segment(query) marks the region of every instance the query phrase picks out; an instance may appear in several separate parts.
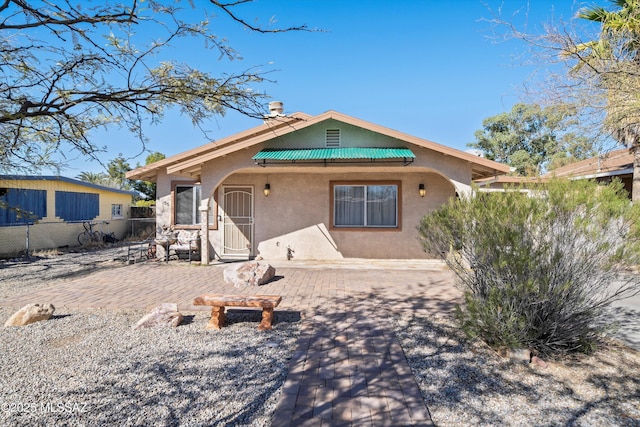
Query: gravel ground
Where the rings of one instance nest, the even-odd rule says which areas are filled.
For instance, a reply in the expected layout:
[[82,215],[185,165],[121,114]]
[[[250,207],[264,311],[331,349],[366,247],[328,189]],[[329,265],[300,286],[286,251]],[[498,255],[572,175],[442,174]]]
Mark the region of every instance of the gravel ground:
[[435,424],[439,426],[608,426],[640,426],[640,352],[614,343],[591,356],[576,356],[548,363],[546,368],[516,360],[501,357],[481,342],[469,342],[449,319],[410,317],[395,321],[396,333],[420,388]]
[[[225,329],[213,332],[203,329],[209,319],[201,313],[185,313],[186,324],[174,329],[132,331],[132,327],[144,313],[137,311],[111,311],[69,312],[57,311],[53,319],[23,328],[2,328],[0,334],[0,425],[136,425],[269,426],[299,330],[299,319],[278,319],[271,334],[258,333],[254,325],[260,318],[245,319],[256,315],[237,312]],[[512,426],[640,426],[640,352],[613,343],[594,355],[574,357],[552,362],[546,368],[502,358],[481,343],[467,341],[451,321],[445,318],[406,317],[395,320],[397,335],[436,425],[441,426],[507,425]],[[116,247],[101,251],[59,256],[43,254],[29,261],[0,262],[0,297],[25,292],[47,284],[121,264],[126,249]],[[12,313],[0,307],[0,318],[4,322]]]
[[[251,314],[251,322],[239,315],[229,314],[229,326],[219,331],[206,331],[207,315],[185,315],[186,324],[173,329],[148,329],[133,331],[132,327],[145,312],[57,312],[51,320],[23,327],[3,328],[0,334],[2,345],[0,349],[0,424],[8,426],[65,425],[119,425],[268,426],[280,394],[298,332],[297,323],[279,319],[270,334],[261,333],[256,328],[260,315]],[[12,313],[0,307],[0,318],[7,319]]]
[[[268,426],[278,400],[299,330],[299,319],[278,318],[271,333],[258,332],[256,326],[262,315],[253,311],[230,310],[226,327],[219,331],[205,331],[209,316],[207,312],[183,313],[185,323],[174,329],[131,329],[146,312],[140,311],[56,311],[52,319],[27,326],[0,329],[0,426],[100,425],[109,426],[155,425],[216,426]],[[50,253],[35,257],[29,261],[15,260],[0,263],[0,295],[6,296],[29,291],[46,284],[122,263],[123,248],[112,248],[95,252],[71,253],[60,256]],[[0,306],[2,324],[14,312]]]

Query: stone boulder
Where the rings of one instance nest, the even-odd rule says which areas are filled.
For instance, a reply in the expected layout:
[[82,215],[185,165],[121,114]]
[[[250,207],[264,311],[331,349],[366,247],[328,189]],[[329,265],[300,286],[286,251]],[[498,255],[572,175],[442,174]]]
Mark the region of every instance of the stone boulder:
[[160,327],[176,327],[182,323],[183,319],[182,314],[178,312],[177,304],[173,303],[163,303],[141,318],[133,329],[135,330],[143,328]]
[[536,365],[546,369],[547,363],[535,355],[532,349],[515,348],[510,349],[506,348],[502,348],[497,351],[502,357],[509,358],[513,360],[518,362],[522,362],[529,365]]
[[254,286],[258,286],[263,285],[275,277],[275,268],[268,264],[255,261],[247,262],[236,264],[226,268],[223,272],[225,283],[234,285],[235,287]]
[[22,326],[44,320],[50,319],[55,311],[55,307],[51,304],[41,304],[33,303],[25,306],[11,316],[4,324],[5,327],[12,326]]

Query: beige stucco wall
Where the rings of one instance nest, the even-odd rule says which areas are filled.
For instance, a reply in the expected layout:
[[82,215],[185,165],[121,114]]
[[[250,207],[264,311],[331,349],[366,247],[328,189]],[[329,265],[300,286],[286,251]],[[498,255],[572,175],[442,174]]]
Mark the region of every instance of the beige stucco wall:
[[[419,244],[417,228],[421,218],[429,211],[436,208],[455,195],[455,190],[451,182],[438,174],[426,170],[405,168],[395,171],[388,169],[384,171],[369,170],[368,172],[327,170],[308,172],[278,171],[255,167],[251,169],[245,169],[224,179],[220,186],[252,186],[254,193],[254,236],[253,255],[269,259],[287,259],[287,248],[292,248],[294,259],[386,258],[413,259],[427,257]],[[402,226],[401,230],[386,230],[374,229],[362,231],[331,229],[330,192],[330,181],[391,181],[400,181]],[[167,194],[158,199],[158,224],[170,225],[171,196]],[[222,229],[209,230],[210,254],[221,254]],[[418,195],[419,183],[424,183],[428,194],[423,198]],[[271,186],[271,194],[266,198],[262,191],[267,181]],[[223,207],[217,205],[217,215],[224,217]],[[166,177],[167,185],[170,189],[170,177]]]
[[[229,177],[224,184],[251,184],[256,189],[255,200],[255,254],[266,259],[287,259],[287,248],[291,248],[295,259],[380,258],[426,258],[419,242],[417,228],[421,218],[429,211],[438,207],[455,194],[453,186],[442,177],[433,173],[399,172],[378,173],[374,172],[312,173],[287,173],[268,176],[272,193],[266,198],[261,192],[267,180],[267,174],[240,174]],[[385,181],[400,180],[402,229],[373,229],[358,231],[331,228],[332,213],[330,209],[331,181]],[[429,194],[423,198],[418,195],[418,184],[424,182]]]
[[[173,207],[172,194],[172,185],[179,182],[192,183],[196,180],[192,178],[179,176],[172,176],[162,172],[157,177],[157,181],[156,217],[156,225],[158,230],[172,225],[172,211]],[[203,188],[203,196],[208,193]]]
[[[67,223],[55,216],[55,190],[62,191],[92,193],[98,193],[100,202],[99,215],[93,221],[103,223],[103,232],[115,232],[117,238],[121,239],[125,236],[129,226],[128,221],[132,199],[131,195],[106,191],[62,181],[0,179],[0,188],[18,188],[47,191],[47,216],[43,218],[33,225],[29,226],[29,251],[45,250],[65,246],[78,246],[77,237],[84,229],[81,223]],[[24,252],[26,248],[27,226],[1,226],[0,231],[0,256],[16,255]],[[112,204],[122,204],[124,217],[120,219],[111,218],[111,210]],[[109,222],[108,226],[104,222]],[[97,226],[98,231],[101,226]]]

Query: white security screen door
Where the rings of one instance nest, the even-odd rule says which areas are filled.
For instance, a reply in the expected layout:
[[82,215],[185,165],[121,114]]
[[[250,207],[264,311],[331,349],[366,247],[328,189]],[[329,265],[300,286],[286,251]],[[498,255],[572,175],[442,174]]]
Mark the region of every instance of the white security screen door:
[[254,222],[253,217],[253,188],[248,186],[225,186],[223,189],[223,242],[222,255],[226,257],[239,258],[250,258],[253,253],[253,226]]

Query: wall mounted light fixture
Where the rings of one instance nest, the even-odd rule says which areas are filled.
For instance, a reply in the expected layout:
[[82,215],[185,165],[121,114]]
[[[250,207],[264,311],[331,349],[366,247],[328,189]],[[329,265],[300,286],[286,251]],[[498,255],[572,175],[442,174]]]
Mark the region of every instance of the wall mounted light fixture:
[[270,185],[271,184],[267,183],[264,188],[263,191],[265,197],[268,197],[270,193]]
[[419,183],[419,193],[420,197],[424,197],[426,194],[425,185],[421,183],[420,185]]

